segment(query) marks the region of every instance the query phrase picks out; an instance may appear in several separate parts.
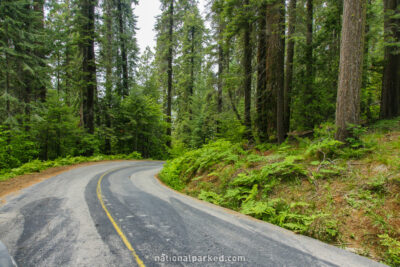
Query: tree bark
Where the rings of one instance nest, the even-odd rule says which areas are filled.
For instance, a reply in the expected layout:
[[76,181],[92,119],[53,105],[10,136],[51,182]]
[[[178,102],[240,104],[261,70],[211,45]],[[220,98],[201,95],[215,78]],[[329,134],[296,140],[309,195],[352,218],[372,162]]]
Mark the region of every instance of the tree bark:
[[169,40],[168,49],[167,62],[168,60],[167,80],[168,78],[167,84],[168,88],[167,89],[167,105],[166,112],[167,120],[166,118],[167,124],[167,146],[171,148],[171,136],[172,130],[171,132],[172,114],[172,85],[173,71],[172,67],[173,55],[173,38],[174,16],[174,1],[172,0],[170,1],[169,12],[169,26],[168,24],[169,30],[168,34]]
[[221,129],[220,128],[220,124],[222,109],[223,101],[222,96],[223,98],[223,80],[224,68],[224,64],[225,58],[224,60],[223,38],[223,34],[224,26],[222,20],[223,19],[220,19],[218,29],[218,71],[217,92],[217,111],[218,115],[217,126],[217,133],[220,133]]
[[[107,110],[105,113],[105,123],[107,128],[111,128],[111,120],[109,112],[111,111],[112,93],[112,69],[113,65],[112,58],[113,60],[112,53],[112,36],[113,38],[112,29],[112,6],[113,0],[106,0],[105,5],[106,10],[105,11],[105,16],[106,35],[105,46],[106,56],[105,54],[106,60],[106,74],[105,89],[106,97],[105,95],[106,101]],[[105,150],[107,154],[111,154],[111,142],[110,138],[106,134],[105,143]]]
[[123,15],[122,4],[121,0],[118,0],[117,4],[118,16],[119,37],[121,53],[122,73],[122,90],[121,95],[122,97],[126,97],[129,93],[129,84],[128,65],[128,61],[126,47],[124,33],[124,20]]
[[[251,124],[251,93],[252,71],[252,51],[251,40],[252,26],[247,19],[243,27],[243,50],[244,48],[243,58],[244,82],[244,100],[245,104],[244,111],[244,124],[246,128],[245,133],[246,138],[249,142],[253,141]],[[249,5],[249,1],[245,0],[245,5],[247,6]]]
[[313,128],[315,123],[312,116],[309,115],[313,113],[313,110],[309,108],[311,104],[314,98],[313,85],[314,81],[313,70],[313,17],[313,0],[307,0],[306,5],[307,12],[306,19],[306,29],[307,27],[306,35],[305,60],[305,86],[303,96],[302,110],[302,114],[305,119],[303,124],[308,128]]
[[348,127],[359,124],[360,116],[360,90],[362,82],[362,77],[364,42],[366,11],[366,0],[344,0],[343,19],[340,59],[338,92],[336,110],[336,123],[337,131],[335,136],[338,141],[346,141],[350,134]]
[[[44,30],[44,22],[45,18],[44,13],[44,0],[34,0],[34,10],[37,14],[37,22],[35,26],[38,30],[43,32]],[[41,102],[45,102],[46,100],[46,88],[42,81],[38,81],[39,86],[38,91],[34,93],[38,95]],[[44,61],[45,60],[44,45],[41,40],[40,42],[39,40],[39,45],[41,46],[37,52],[37,56],[42,60]],[[44,68],[45,67],[45,63],[41,61],[40,65]]]
[[[385,62],[383,74],[381,103],[380,114],[380,119],[392,118],[400,115],[400,49],[398,46],[386,45],[385,50]],[[384,21],[385,41],[387,43],[400,42],[400,18],[393,18],[394,15],[400,16],[400,0],[384,0],[385,22]]]
[[95,92],[97,92],[96,71],[94,39],[95,41],[95,12],[96,0],[83,0],[81,3],[81,10],[84,20],[83,24],[81,27],[81,38],[85,38],[80,43],[81,52],[83,57],[82,62],[82,70],[84,83],[82,86],[82,94],[83,98],[82,103],[82,112],[84,128],[90,133],[94,134],[94,110]]
[[286,135],[290,130],[290,125],[291,103],[291,98],[293,75],[293,64],[295,43],[294,39],[296,19],[296,10],[297,0],[290,0],[288,10],[288,20],[287,47],[286,64],[285,62],[286,68],[284,87],[284,131]]
[[279,143],[283,142],[285,133],[284,132],[283,122],[284,118],[284,91],[284,54],[285,50],[284,29],[284,0],[276,0],[269,3],[267,7],[267,49],[266,72],[267,83],[266,88],[268,96],[268,101],[267,105],[269,121],[269,129],[271,132],[276,129],[276,135]]
[[306,74],[308,82],[308,85],[307,92],[312,94],[313,69],[313,44],[312,46],[313,38],[313,0],[307,0],[307,24],[306,45],[306,61],[307,59],[306,68]]
[[257,63],[257,81],[256,104],[256,108],[257,112],[256,123],[258,135],[260,142],[264,142],[268,141],[268,129],[267,125],[268,121],[268,116],[266,108],[267,99],[266,82],[266,73],[267,47],[266,24],[266,18],[267,14],[266,11],[267,7],[266,4],[263,4],[260,9],[259,13],[258,26],[258,40]]
[[194,56],[195,50],[195,29],[193,25],[190,32],[191,43],[190,68],[190,82],[188,96],[188,110],[190,118],[189,118],[191,121],[192,117],[192,100],[194,89],[194,73],[195,65],[194,67],[195,61],[194,62],[195,56],[195,54]]

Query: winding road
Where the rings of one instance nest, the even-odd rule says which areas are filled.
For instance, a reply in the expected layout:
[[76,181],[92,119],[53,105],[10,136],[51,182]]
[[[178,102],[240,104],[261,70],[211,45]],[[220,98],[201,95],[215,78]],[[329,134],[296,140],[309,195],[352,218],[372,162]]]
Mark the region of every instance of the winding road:
[[367,266],[384,266],[376,262],[307,237],[301,236],[283,229],[189,197],[178,193],[160,184],[154,176],[162,169],[162,162],[144,161],[126,161],[105,163],[74,169],[25,189],[16,196],[9,197],[4,205],[0,207],[0,240],[5,244],[19,266],[193,266]]

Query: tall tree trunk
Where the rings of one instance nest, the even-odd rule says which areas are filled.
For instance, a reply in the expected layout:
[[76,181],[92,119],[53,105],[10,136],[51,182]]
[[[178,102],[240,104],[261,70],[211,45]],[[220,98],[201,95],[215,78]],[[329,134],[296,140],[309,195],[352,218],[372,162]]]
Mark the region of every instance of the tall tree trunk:
[[293,64],[295,43],[294,39],[296,19],[296,10],[297,0],[290,0],[288,10],[288,20],[287,47],[286,61],[285,66],[286,64],[286,69],[284,85],[284,131],[286,135],[290,130],[290,125],[291,103],[291,98],[293,75]]
[[82,61],[83,84],[82,89],[83,90],[82,95],[83,98],[82,103],[82,113],[84,127],[89,133],[94,134],[94,108],[95,94],[97,90],[96,74],[95,51],[94,43],[95,35],[95,10],[96,0],[82,0],[81,5],[81,11],[84,19],[81,28],[81,38],[85,38],[80,43],[80,48],[83,56]]
[[315,96],[313,92],[313,85],[314,81],[313,70],[313,0],[307,0],[306,5],[307,12],[306,19],[306,35],[305,60],[305,86],[303,96],[302,113],[304,118],[305,118],[304,122],[304,126],[308,128],[313,128],[315,122],[310,115],[314,111],[310,108],[310,104],[313,100]]
[[312,93],[312,84],[313,78],[312,80],[313,74],[313,0],[307,0],[307,23],[306,44],[306,57],[307,61],[306,66],[306,74],[309,81],[307,89],[309,93]]
[[366,97],[366,101],[361,101],[361,114],[366,114],[367,120],[369,123],[372,119],[372,115],[371,111],[372,99],[371,91],[367,89],[368,85],[369,72],[368,74],[368,72],[370,64],[369,60],[369,56],[370,28],[368,17],[369,17],[369,13],[368,6],[371,6],[371,0],[367,0],[367,11],[365,26],[365,37],[363,67],[362,79],[361,94],[362,96]]
[[[6,68],[5,72],[6,72],[5,90],[6,98],[6,116],[7,114],[6,124],[9,131],[9,120],[11,116],[10,99],[10,95],[9,97],[10,91],[10,67],[9,56],[7,52],[4,52],[5,58]],[[8,50],[10,46],[10,42],[8,38],[8,30],[6,26],[5,30],[6,42]],[[7,142],[8,144],[10,143],[8,142]]]
[[191,37],[191,45],[190,68],[190,81],[188,99],[188,110],[190,118],[189,118],[191,121],[192,117],[192,100],[194,88],[194,71],[195,65],[194,67],[195,62],[194,61],[195,57],[194,52],[195,54],[195,28],[192,26],[190,33]]
[[[45,18],[44,13],[44,0],[34,0],[34,10],[37,14],[37,16],[35,26],[36,30],[43,32],[44,30],[44,22]],[[44,84],[42,81],[38,81],[39,87],[35,93],[35,95],[38,95],[41,102],[45,102],[46,100],[46,88]],[[43,41],[39,41],[40,48],[36,52],[36,53],[39,58],[44,61],[45,60],[45,56],[44,47]],[[41,61],[40,65],[44,68],[45,67],[45,63]]]
[[345,141],[350,134],[348,130],[349,126],[359,124],[360,116],[360,91],[362,80],[363,57],[364,51],[364,42],[366,11],[366,0],[345,0],[344,3],[340,58],[339,78],[338,92],[336,110],[336,124],[337,130],[336,135],[336,139],[340,141]]
[[[382,90],[380,114],[380,119],[396,117],[400,115],[400,49],[398,46],[388,45],[385,48],[385,62],[383,74]],[[384,21],[385,37],[385,42],[387,43],[400,42],[400,0],[384,0],[385,22]],[[397,15],[397,18],[394,18],[393,15]]]
[[122,72],[122,90],[121,95],[122,97],[126,97],[129,93],[129,86],[128,65],[128,60],[127,55],[126,44],[124,34],[124,20],[121,0],[117,0],[118,17],[119,37],[121,54]]
[[269,121],[268,122],[268,127],[270,132],[276,131],[276,135],[279,143],[284,142],[284,129],[283,124],[284,116],[283,111],[284,113],[284,96],[283,92],[284,88],[284,49],[285,45],[284,34],[284,0],[276,0],[269,3],[267,7],[267,49],[266,72],[267,83],[266,88],[268,96],[268,101],[267,105]]
[[[106,56],[106,72],[105,91],[106,105],[107,109],[105,113],[105,123],[107,128],[111,128],[111,120],[110,116],[112,97],[112,88],[113,84],[112,77],[112,69],[113,65],[112,58],[113,60],[112,45],[112,40],[113,36],[112,29],[112,12],[113,0],[106,0],[105,5],[106,10],[105,13],[106,38],[105,42],[106,42],[105,46]],[[105,143],[105,152],[110,155],[111,152],[111,142],[110,137],[106,134]]]
[[171,148],[171,133],[172,133],[171,129],[172,125],[171,126],[172,120],[172,85],[173,71],[172,67],[173,55],[173,39],[174,17],[174,0],[171,0],[169,8],[169,26],[168,24],[169,29],[168,38],[169,36],[168,53],[167,58],[168,62],[167,79],[168,79],[167,84],[168,88],[167,89],[167,106],[166,110],[167,122],[167,146]]
[[[249,142],[253,141],[252,133],[251,118],[251,93],[252,71],[252,51],[251,40],[252,26],[247,20],[243,27],[243,50],[244,48],[243,58],[244,82],[244,124],[246,128],[245,136]],[[245,9],[249,5],[249,1],[245,0]]]
[[218,29],[218,72],[217,93],[217,111],[218,115],[217,126],[217,133],[221,133],[220,124],[223,101],[223,85],[224,65],[225,61],[224,56],[223,42],[224,38],[223,37],[224,26],[222,20],[223,19],[220,19]]
[[266,26],[267,6],[265,2],[260,8],[259,12],[258,27],[258,34],[257,69],[257,81],[256,104],[256,108],[257,112],[256,123],[258,135],[260,142],[264,142],[268,141],[268,127],[267,129],[268,116],[266,108],[267,99],[266,82],[266,75],[267,45]]

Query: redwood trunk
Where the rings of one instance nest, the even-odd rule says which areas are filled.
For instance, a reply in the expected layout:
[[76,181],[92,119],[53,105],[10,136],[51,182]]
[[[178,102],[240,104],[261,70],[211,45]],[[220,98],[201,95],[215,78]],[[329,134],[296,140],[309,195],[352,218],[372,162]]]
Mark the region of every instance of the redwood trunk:
[[268,121],[268,117],[266,103],[267,103],[266,80],[266,61],[267,47],[266,24],[266,5],[263,5],[260,11],[258,23],[258,40],[257,63],[257,82],[256,105],[257,115],[256,120],[256,124],[259,138],[260,142],[264,142],[268,141],[268,129],[267,125]]
[[[35,26],[36,26],[38,30],[43,31],[44,29],[44,18],[45,20],[44,13],[44,0],[34,0],[34,9],[36,13],[37,11],[37,22]],[[38,95],[41,102],[45,102],[46,98],[46,89],[45,85],[41,83],[43,81],[39,81],[39,86],[38,91],[34,94]],[[39,48],[39,51],[37,51],[38,57],[42,60],[44,61],[45,59],[43,48]],[[42,62],[40,63],[41,67],[45,67],[45,64],[46,63]],[[43,44],[39,42],[39,45],[43,46]]]
[[290,0],[288,11],[288,15],[289,19],[288,24],[288,29],[287,40],[288,38],[287,47],[286,64],[286,69],[284,87],[284,130],[286,135],[290,130],[290,125],[291,103],[291,98],[293,75],[293,64],[295,43],[294,39],[296,19],[296,10],[297,0]]
[[118,0],[117,8],[118,10],[119,35],[120,43],[121,54],[122,70],[122,90],[121,94],[124,98],[125,97],[129,94],[129,87],[128,66],[128,61],[126,47],[124,33],[124,21],[123,16],[122,5],[121,0]]
[[268,96],[268,101],[267,105],[269,121],[269,128],[271,132],[275,129],[278,141],[280,143],[284,141],[284,129],[283,124],[284,116],[284,91],[284,49],[285,45],[284,34],[284,0],[276,0],[269,3],[267,7],[267,44],[266,77],[267,83],[266,88]]
[[[388,118],[392,118],[400,115],[400,48],[396,46],[385,46],[385,64],[383,74],[382,94],[380,116],[381,119]],[[400,16],[400,0],[384,0],[385,22],[385,42],[389,43],[396,42],[400,42],[400,18],[393,18],[394,15]]]
[[167,124],[167,146],[171,148],[171,129],[172,117],[171,119],[172,113],[172,78],[173,72],[172,68],[173,54],[173,45],[172,47],[173,39],[173,33],[174,21],[173,17],[174,13],[174,2],[173,0],[170,2],[169,13],[169,41],[168,54],[167,58],[168,62],[167,79],[168,79],[167,84],[168,88],[167,89],[167,105],[166,112],[167,120],[166,118]]
[[336,135],[336,139],[340,141],[345,141],[350,134],[348,130],[349,126],[359,124],[360,116],[360,90],[362,82],[362,78],[364,43],[366,8],[366,0],[344,0],[342,35],[341,43],[338,92],[336,110],[336,124],[337,130]]
[[90,134],[94,134],[94,110],[95,92],[97,91],[96,76],[95,49],[94,43],[95,35],[95,10],[96,0],[84,0],[81,7],[82,14],[85,18],[84,23],[81,34],[86,37],[82,43],[80,44],[83,58],[82,66],[82,70],[84,83],[82,87],[83,92],[82,93],[83,98],[82,103],[82,116],[84,126]]
[[[251,93],[252,71],[252,53],[251,38],[252,26],[247,20],[244,24],[244,34],[243,41],[244,51],[243,58],[244,80],[244,99],[245,105],[244,120],[244,124],[246,128],[246,132],[245,134],[248,141],[252,142],[251,116]],[[248,6],[249,2],[250,1],[246,0],[244,5]]]

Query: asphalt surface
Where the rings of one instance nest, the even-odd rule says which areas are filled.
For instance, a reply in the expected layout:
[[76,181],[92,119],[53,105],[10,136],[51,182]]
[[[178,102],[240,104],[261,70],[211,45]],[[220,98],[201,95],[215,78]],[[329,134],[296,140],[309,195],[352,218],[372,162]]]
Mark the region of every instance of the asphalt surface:
[[19,266],[193,266],[384,266],[378,263],[333,246],[328,245],[313,239],[298,235],[273,225],[255,220],[227,210],[177,193],[160,184],[153,176],[162,169],[162,162],[140,161],[138,162],[116,162],[89,166],[72,170],[23,190],[19,195],[8,198],[6,204],[0,207],[0,240],[5,244]]

